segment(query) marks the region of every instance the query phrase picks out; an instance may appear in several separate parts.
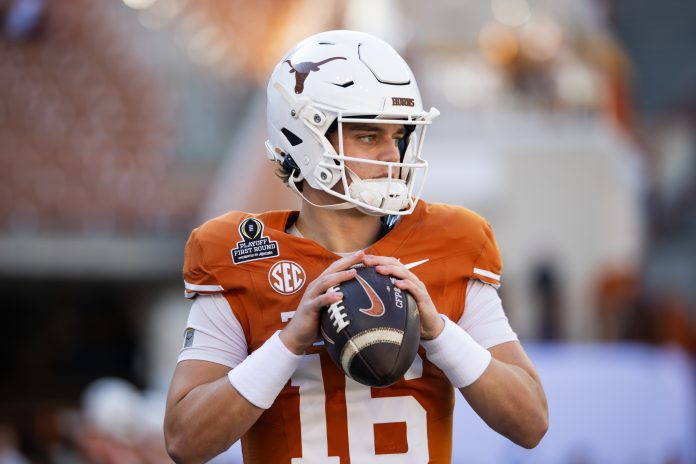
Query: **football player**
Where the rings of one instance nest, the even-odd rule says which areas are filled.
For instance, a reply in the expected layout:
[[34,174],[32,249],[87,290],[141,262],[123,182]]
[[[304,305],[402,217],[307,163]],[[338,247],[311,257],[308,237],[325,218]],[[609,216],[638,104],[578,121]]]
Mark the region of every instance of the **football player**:
[[[186,295],[193,300],[183,347],[169,390],[165,427],[168,451],[176,462],[203,462],[224,451],[241,437],[244,463],[451,463],[454,387],[490,427],[523,447],[534,447],[546,432],[548,421],[546,399],[536,371],[510,327],[496,290],[500,284],[501,260],[491,227],[478,215],[462,207],[428,203],[418,199],[428,164],[421,155],[426,128],[439,113],[434,109],[425,112],[412,70],[392,47],[372,35],[349,31],[330,31],[309,37],[290,50],[275,67],[268,85],[268,157],[278,163],[281,178],[304,200],[300,211],[273,211],[258,215],[232,211],[195,228],[187,244],[184,269]],[[403,378],[388,388],[371,388],[346,377],[331,361],[317,335],[321,308],[341,299],[341,293],[326,290],[354,276],[357,263],[377,267],[378,272],[395,277],[397,286],[413,294],[421,319],[421,346],[414,362]]]

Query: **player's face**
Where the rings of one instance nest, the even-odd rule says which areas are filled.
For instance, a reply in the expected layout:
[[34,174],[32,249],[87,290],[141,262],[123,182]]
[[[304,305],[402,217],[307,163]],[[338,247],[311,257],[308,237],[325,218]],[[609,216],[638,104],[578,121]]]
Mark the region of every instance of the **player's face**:
[[[398,147],[399,141],[405,137],[406,133],[403,125],[392,124],[344,123],[342,128],[343,136],[343,155],[351,157],[392,162],[398,162],[401,156]],[[354,172],[362,179],[384,178],[388,176],[388,170],[385,166],[356,162],[346,161],[346,166]],[[329,139],[337,152],[339,147],[338,140],[338,130],[329,135]]]

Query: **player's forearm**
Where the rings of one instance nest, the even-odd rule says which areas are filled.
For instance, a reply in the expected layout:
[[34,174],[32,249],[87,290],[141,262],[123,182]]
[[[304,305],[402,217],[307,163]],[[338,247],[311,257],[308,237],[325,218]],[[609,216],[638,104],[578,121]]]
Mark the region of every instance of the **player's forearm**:
[[165,419],[165,438],[169,455],[176,463],[204,462],[226,450],[242,436],[258,419],[264,410],[253,405],[237,392],[226,376],[213,382],[196,387],[169,410]]
[[548,425],[548,411],[546,398],[540,383],[533,378],[522,368],[493,359],[490,365],[477,381],[467,387],[461,388],[461,392],[474,410],[489,426],[515,443],[526,448],[532,448],[536,446],[547,431]]

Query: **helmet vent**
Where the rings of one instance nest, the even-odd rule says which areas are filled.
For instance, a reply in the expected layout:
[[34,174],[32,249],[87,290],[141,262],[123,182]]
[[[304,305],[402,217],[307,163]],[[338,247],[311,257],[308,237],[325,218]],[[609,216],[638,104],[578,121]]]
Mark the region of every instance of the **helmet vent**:
[[340,87],[345,88],[347,88],[353,85],[354,85],[354,81],[351,80],[351,81],[346,82],[342,84],[334,83],[333,84]]
[[319,42],[319,45],[335,45],[335,43],[331,42]]
[[285,128],[282,128],[281,131],[288,141],[293,147],[298,145],[302,143],[302,139],[289,130]]

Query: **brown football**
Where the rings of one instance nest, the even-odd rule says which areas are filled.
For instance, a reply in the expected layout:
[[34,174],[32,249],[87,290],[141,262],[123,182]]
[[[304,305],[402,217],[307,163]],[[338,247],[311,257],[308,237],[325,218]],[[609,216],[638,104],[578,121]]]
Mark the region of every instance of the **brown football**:
[[363,384],[378,387],[386,387],[398,381],[412,364],[417,353],[420,341],[420,319],[414,299],[408,292],[395,286],[393,278],[377,273],[374,267],[358,267],[356,277],[328,290],[333,291],[340,290],[344,299],[322,309],[320,328],[327,351],[334,362],[346,375]]

